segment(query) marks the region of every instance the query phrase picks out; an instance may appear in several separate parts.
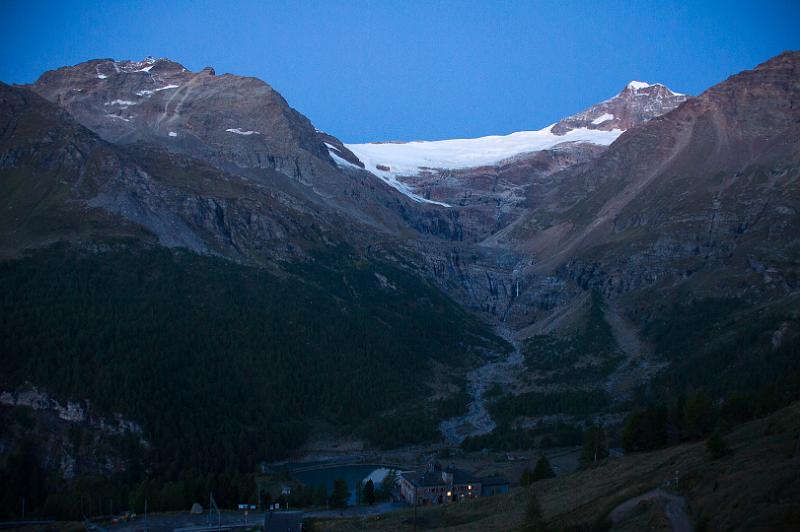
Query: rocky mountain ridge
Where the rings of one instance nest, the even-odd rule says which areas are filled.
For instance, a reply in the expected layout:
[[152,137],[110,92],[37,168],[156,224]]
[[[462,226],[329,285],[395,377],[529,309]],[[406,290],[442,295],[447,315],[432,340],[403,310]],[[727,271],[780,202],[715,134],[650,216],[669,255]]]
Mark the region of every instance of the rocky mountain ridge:
[[[663,85],[631,82],[616,96],[560,121],[538,132],[521,132],[501,137],[425,142],[348,145],[352,152],[366,159],[368,168],[395,186],[404,188],[410,193],[457,208],[461,214],[465,238],[475,241],[482,241],[513,222],[527,207],[525,203],[529,189],[540,195],[540,190],[548,188],[548,176],[575,164],[589,161],[607,148],[622,132],[669,112],[686,100],[688,96],[672,91]],[[477,165],[471,161],[483,161]]]
[[[797,300],[798,258],[798,77],[799,53],[789,52],[733,77],[690,99],[661,85],[631,83],[617,96],[532,135],[545,139],[544,149],[517,154],[480,167],[424,168],[405,176],[395,167],[377,168],[376,159],[361,160],[362,151],[320,131],[262,81],[203,70],[194,74],[168,59],[131,62],[96,60],[46,73],[30,88],[0,86],[0,166],[5,176],[3,194],[11,208],[3,212],[2,250],[7,257],[63,240],[95,247],[115,236],[217,256],[284,274],[310,262],[335,273],[340,264],[321,264],[320,251],[343,253],[350,264],[373,260],[396,266],[416,279],[431,283],[490,323],[510,328],[518,339],[578,334],[593,312],[595,325],[614,322],[604,353],[611,358],[589,361],[612,372],[578,386],[580,392],[631,389],[669,363],[639,336],[670,316],[674,305],[710,297],[743,301],[745,308],[780,317],[780,327],[762,333],[772,338],[794,338],[794,319],[783,311]],[[510,388],[509,395],[562,391],[563,383],[519,382]],[[637,359],[642,350],[661,356],[657,363]],[[551,142],[554,137],[569,139],[578,131],[580,142]],[[584,362],[558,371],[583,372]],[[384,290],[395,281],[375,276]],[[456,144],[456,156],[473,144]]]
[[[792,295],[797,256],[798,170],[798,112],[795,103],[799,89],[800,53],[785,53],[715,86],[671,112],[629,131],[594,161],[569,168],[553,176],[558,184],[515,224],[495,237],[499,243],[527,251],[537,259],[524,270],[533,279],[545,279],[554,274],[567,282],[600,290],[608,297],[637,298],[633,294],[657,287],[675,292],[677,286],[686,285],[712,293],[742,296],[747,292]],[[752,275],[761,280],[737,290],[737,280]],[[749,266],[754,262],[772,271],[768,280]],[[519,312],[528,305],[523,298],[516,306]],[[539,281],[529,285],[534,292]]]

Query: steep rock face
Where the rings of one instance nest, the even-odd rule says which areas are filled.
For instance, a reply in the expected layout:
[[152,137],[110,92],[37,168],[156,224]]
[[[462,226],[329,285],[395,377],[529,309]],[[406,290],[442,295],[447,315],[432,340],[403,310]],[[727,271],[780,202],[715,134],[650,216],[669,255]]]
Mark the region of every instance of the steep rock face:
[[459,170],[446,170],[401,178],[419,194],[426,198],[446,203],[458,212],[465,240],[473,242],[482,242],[515,221],[530,206],[532,201],[551,187],[551,175],[572,165],[591,160],[605,148],[594,144],[563,144],[556,148],[510,158],[495,165]]

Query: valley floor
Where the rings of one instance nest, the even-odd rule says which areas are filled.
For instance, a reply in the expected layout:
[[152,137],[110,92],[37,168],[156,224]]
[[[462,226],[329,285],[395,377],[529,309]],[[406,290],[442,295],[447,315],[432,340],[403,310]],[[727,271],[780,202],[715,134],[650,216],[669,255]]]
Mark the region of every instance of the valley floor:
[[[537,495],[548,530],[589,529],[599,523],[614,530],[666,530],[678,531],[698,529],[715,530],[797,530],[800,526],[800,402],[767,417],[741,426],[725,436],[732,451],[722,459],[712,460],[707,456],[705,442],[689,443],[656,451],[607,460],[597,467],[578,471],[535,483],[532,489]],[[417,509],[416,530],[520,530],[526,528],[525,511],[530,491],[525,488],[515,488],[507,495],[484,498],[450,506]],[[335,531],[366,530],[414,530],[414,510],[407,509],[387,514],[378,519],[324,519],[313,522],[314,530]]]

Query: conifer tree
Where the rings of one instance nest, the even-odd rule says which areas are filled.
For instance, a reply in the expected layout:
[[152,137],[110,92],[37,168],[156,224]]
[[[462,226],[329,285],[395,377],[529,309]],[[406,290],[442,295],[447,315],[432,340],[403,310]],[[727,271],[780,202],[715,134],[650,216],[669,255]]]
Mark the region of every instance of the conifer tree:
[[372,479],[369,479],[364,486],[363,493],[363,500],[369,505],[374,504],[375,500],[375,488]]
[[600,461],[608,456],[608,451],[605,432],[602,426],[598,425],[592,425],[585,430],[584,437],[584,443],[580,458],[581,464],[585,467],[597,464]]
[[555,474],[549,462],[549,461],[545,455],[541,455],[536,464],[532,474],[532,481],[534,482],[545,479],[555,477]]

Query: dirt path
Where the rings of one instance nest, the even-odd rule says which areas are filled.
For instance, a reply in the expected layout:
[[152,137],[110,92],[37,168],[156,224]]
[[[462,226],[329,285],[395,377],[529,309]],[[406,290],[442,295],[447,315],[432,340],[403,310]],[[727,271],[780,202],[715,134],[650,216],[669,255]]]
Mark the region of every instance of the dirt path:
[[628,500],[619,505],[609,514],[612,523],[616,524],[623,520],[631,510],[632,510],[642,501],[661,499],[665,502],[664,511],[673,532],[694,532],[694,527],[686,511],[686,499],[682,496],[667,492],[660,488],[658,488]]
[[496,330],[497,334],[505,339],[513,346],[513,350],[504,360],[489,362],[469,372],[467,376],[468,392],[471,398],[466,414],[442,421],[440,425],[440,430],[451,445],[459,445],[466,437],[490,433],[496,425],[487,408],[485,393],[490,386],[495,383],[508,385],[515,380],[523,366],[524,358],[521,352],[519,343],[507,327],[501,325]]
[[604,306],[604,317],[611,329],[618,347],[624,353],[625,358],[608,378],[605,384],[606,391],[613,397],[620,399],[629,399],[637,385],[648,380],[659,370],[664,366],[664,362],[655,360],[652,350],[640,337],[638,330],[621,315],[613,303],[607,301]]

